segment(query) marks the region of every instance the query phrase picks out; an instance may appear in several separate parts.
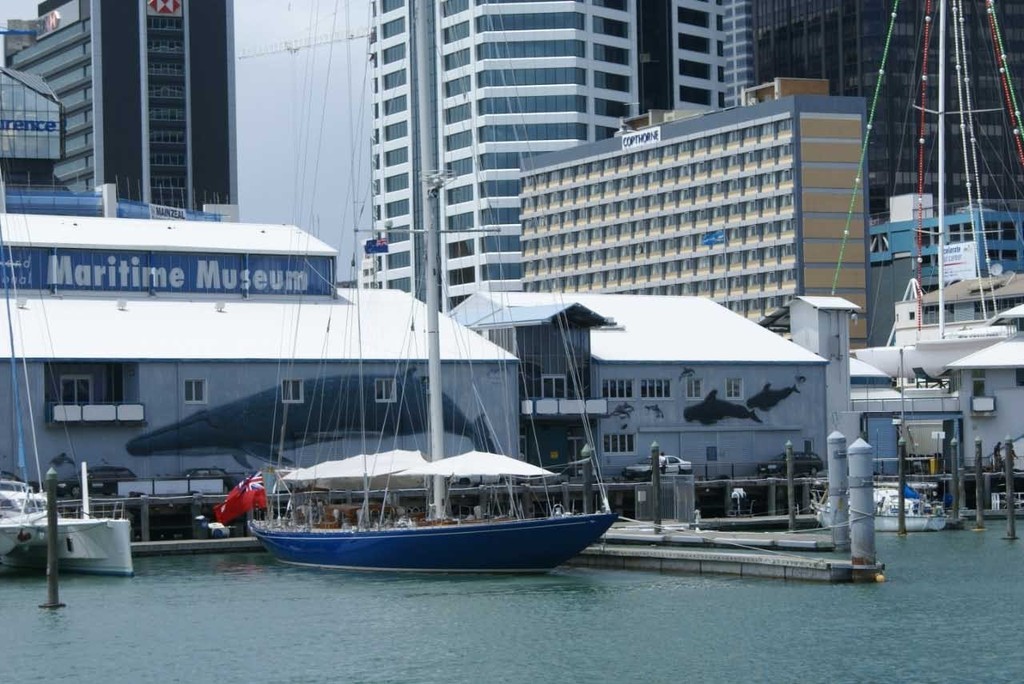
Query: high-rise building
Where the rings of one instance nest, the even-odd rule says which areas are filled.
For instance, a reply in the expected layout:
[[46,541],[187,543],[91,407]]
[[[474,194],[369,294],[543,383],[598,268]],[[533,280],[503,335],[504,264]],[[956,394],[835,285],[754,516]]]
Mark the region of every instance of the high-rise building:
[[18,24],[38,26],[36,35],[6,44],[6,64],[43,78],[64,106],[65,150],[54,171],[56,181],[72,190],[91,190],[105,183],[116,184],[118,196],[173,207],[200,208],[205,204],[229,204],[237,201],[234,85],[233,0],[47,0],[39,4],[39,19]]
[[[860,0],[732,0],[736,3],[750,2],[753,25],[756,83],[780,77],[824,78],[830,81],[832,94],[865,97],[872,107],[889,33],[893,4]],[[906,0],[898,6],[869,144],[869,176],[870,210],[874,214],[887,212],[889,197],[917,192],[919,122],[921,114],[914,106],[920,104],[926,3],[931,7],[926,109],[938,110],[939,19],[937,2]],[[992,46],[989,2],[962,3],[963,17],[947,16],[947,93],[946,112],[956,112],[961,108],[957,100],[955,46],[958,34],[966,48],[960,70],[970,76],[971,101],[979,150],[986,167],[977,185],[983,197],[1019,199],[1024,178],[1005,108],[1005,97]],[[945,173],[951,202],[963,202],[969,178],[965,175],[958,115],[947,115],[949,150],[945,169],[938,169],[934,159],[936,117],[928,113],[924,191],[933,194],[939,171]],[[1018,29],[1024,10],[1018,3],[991,3],[1002,28],[1003,50],[1011,66],[1011,75],[1019,78],[1024,62],[1024,31]]]
[[[806,94],[786,95],[788,84],[797,93],[809,92],[812,82],[776,82],[749,96],[767,102],[699,115],[653,112],[629,122],[638,128],[615,138],[528,159],[523,174],[523,249],[525,291],[586,292],[705,296],[752,320],[767,321],[780,314],[796,295],[838,295],[867,310],[865,254],[866,206],[863,192],[852,195],[866,123],[863,100]],[[863,318],[851,325],[851,341],[862,345],[868,337]]]
[[[645,26],[659,25],[661,36],[638,27],[638,3],[628,0],[554,0],[542,3],[453,0],[423,3],[428,14],[417,19],[413,0],[376,0],[371,55],[374,65],[374,229],[387,232],[390,252],[380,256],[370,278],[382,285],[423,294],[423,234],[402,231],[421,225],[423,172],[443,171],[448,179],[439,192],[437,223],[444,232],[440,255],[449,306],[480,290],[521,290],[520,168],[526,157],[612,137],[619,129],[622,119],[636,114],[644,103],[642,79],[647,78],[652,102],[669,109],[681,103],[704,110],[720,105],[724,92],[722,73],[724,46],[720,37],[722,7],[702,0],[643,1]],[[639,62],[653,69],[657,62],[676,75],[670,80],[637,73]],[[416,27],[425,26],[426,50],[419,51]],[[421,160],[420,127],[430,146],[426,158]],[[422,73],[425,92],[420,92],[419,69]],[[419,54],[432,56],[420,65]]]

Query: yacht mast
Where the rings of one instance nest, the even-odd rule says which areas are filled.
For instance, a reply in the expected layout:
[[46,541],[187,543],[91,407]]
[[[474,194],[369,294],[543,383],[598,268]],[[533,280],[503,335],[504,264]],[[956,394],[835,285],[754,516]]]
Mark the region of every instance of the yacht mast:
[[[413,64],[416,71],[414,120],[413,127],[418,139],[419,165],[414,164],[414,171],[419,173],[424,192],[419,215],[426,255],[425,279],[427,318],[430,461],[436,461],[444,458],[443,409],[439,333],[440,285],[439,276],[438,231],[434,221],[438,198],[446,176],[434,169],[436,156],[434,119],[435,103],[432,94],[431,78],[433,54],[430,43],[433,22],[428,19],[433,3],[428,0],[416,0],[413,6],[412,24],[415,47]],[[433,517],[443,518],[444,492],[444,479],[440,476],[434,476],[432,497]]]
[[945,209],[946,203],[945,181],[946,173],[945,145],[946,83],[946,24],[947,0],[940,0],[939,13],[939,73],[938,96],[938,165],[937,169],[938,185],[938,200],[937,223],[938,237],[937,250],[938,272],[938,313],[939,339],[944,339],[945,329],[944,285]]

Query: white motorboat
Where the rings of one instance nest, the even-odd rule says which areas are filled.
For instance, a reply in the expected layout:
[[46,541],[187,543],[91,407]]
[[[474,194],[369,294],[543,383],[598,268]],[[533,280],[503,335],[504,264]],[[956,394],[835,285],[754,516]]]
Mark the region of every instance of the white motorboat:
[[[941,506],[927,499],[917,490],[907,486],[904,498],[904,520],[906,532],[915,532],[938,531],[945,528],[947,519]],[[861,513],[873,515],[875,532],[899,532],[899,491],[896,485],[886,483],[882,484],[876,483],[874,487],[874,511]],[[822,527],[829,528],[834,525],[834,518],[825,492],[821,499],[812,503],[819,523]],[[857,514],[851,510],[851,515]]]

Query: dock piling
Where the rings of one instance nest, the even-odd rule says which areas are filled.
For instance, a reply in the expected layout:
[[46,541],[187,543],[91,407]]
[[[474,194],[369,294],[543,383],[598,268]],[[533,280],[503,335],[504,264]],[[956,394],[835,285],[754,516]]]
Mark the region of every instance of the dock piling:
[[907,534],[905,512],[906,470],[906,440],[901,436],[898,441],[898,514],[897,535],[904,536]]
[[951,453],[950,458],[952,498],[952,506],[951,519],[955,527],[959,527],[960,517],[960,509],[962,505],[960,471],[959,443],[955,435],[950,442],[950,449]]
[[984,488],[982,468],[983,468],[982,456],[983,450],[981,436],[975,437],[975,460],[974,464],[975,480],[975,530],[985,530],[984,519]]
[[1015,508],[1014,475],[1013,469],[1015,456],[1013,442],[1010,436],[1006,435],[1004,442],[1006,451],[1006,456],[1004,460],[1005,492],[1006,514],[1007,533],[1006,538],[1010,540],[1016,540],[1015,522],[1016,514]]
[[854,567],[854,581],[875,581],[877,573],[874,520],[873,483],[873,448],[862,439],[858,439],[848,448],[850,515],[851,563]]
[[847,455],[847,440],[842,433],[835,431],[829,435],[827,440],[828,452],[828,505],[832,516],[831,527],[832,539],[837,550],[842,551],[849,550],[851,546],[850,535],[850,521],[848,496],[849,476],[849,467]]
[[785,444],[786,466],[787,488],[788,526],[789,531],[796,531],[796,513],[795,494],[794,471],[794,452],[792,442],[787,440]]
[[653,441],[650,448],[652,475],[651,481],[652,485],[652,509],[654,529],[655,533],[660,533],[662,521],[661,507],[660,446],[656,441]]
[[52,467],[46,472],[45,483],[47,507],[47,602],[40,605],[41,608],[54,609],[64,607],[59,598],[58,543],[58,514],[56,497],[57,471]]

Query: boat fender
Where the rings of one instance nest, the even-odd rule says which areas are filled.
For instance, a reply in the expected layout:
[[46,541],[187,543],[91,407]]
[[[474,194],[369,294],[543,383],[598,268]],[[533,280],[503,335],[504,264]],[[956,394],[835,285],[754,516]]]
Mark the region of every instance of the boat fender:
[[560,517],[565,515],[563,506],[560,504],[555,504],[552,510],[552,517]]
[[25,530],[20,530],[17,536],[17,540],[23,543],[29,541],[32,537],[31,533]]

